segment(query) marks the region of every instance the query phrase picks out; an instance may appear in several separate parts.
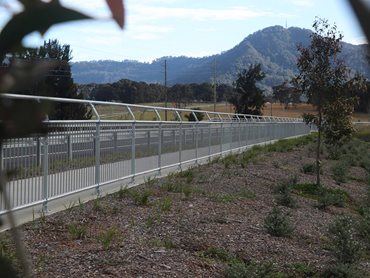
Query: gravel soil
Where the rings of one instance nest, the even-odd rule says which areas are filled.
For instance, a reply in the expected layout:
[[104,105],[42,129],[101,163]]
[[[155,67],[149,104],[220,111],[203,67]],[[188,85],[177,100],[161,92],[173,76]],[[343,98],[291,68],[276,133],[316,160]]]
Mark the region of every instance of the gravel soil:
[[[315,175],[302,173],[302,166],[314,160],[314,146],[310,144],[287,152],[274,152],[260,155],[245,166],[230,158],[231,163],[219,160],[161,179],[149,180],[143,185],[94,200],[34,221],[23,226],[23,235],[35,277],[226,277],[229,260],[224,257],[235,258],[246,263],[271,263],[276,270],[288,274],[280,277],[310,277],[309,273],[297,272],[299,264],[316,271],[334,263],[335,259],[327,247],[327,228],[337,215],[348,214],[359,218],[356,207],[366,193],[366,171],[358,167],[350,168],[350,180],[339,185],[334,181],[329,170],[332,161],[323,160],[324,169],[321,181],[325,186],[345,190],[351,198],[351,205],[319,209],[315,199],[293,194],[298,204],[295,208],[279,206],[288,216],[295,229],[290,237],[273,237],[264,229],[264,219],[273,207],[277,206],[275,188],[283,180],[296,175],[299,183],[315,183]],[[370,276],[370,263],[365,257],[357,265]]]

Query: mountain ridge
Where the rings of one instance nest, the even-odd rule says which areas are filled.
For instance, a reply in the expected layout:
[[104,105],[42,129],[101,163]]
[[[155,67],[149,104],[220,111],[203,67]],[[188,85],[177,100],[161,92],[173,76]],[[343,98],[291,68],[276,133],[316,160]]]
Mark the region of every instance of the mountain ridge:
[[[276,25],[259,30],[249,35],[231,49],[209,56],[195,58],[183,56],[173,57],[169,56],[156,59],[151,62],[140,62],[131,60],[115,61],[107,60],[72,63],[72,71],[75,82],[80,84],[95,83],[111,83],[123,79],[128,79],[136,81],[143,81],[149,83],[164,83],[163,62],[166,58],[169,69],[167,76],[168,84],[213,82],[213,74],[214,63],[216,59],[217,77],[217,82],[231,84],[236,79],[237,73],[253,64],[260,63],[267,76],[261,84],[266,87],[270,87],[280,84],[285,80],[289,79],[297,73],[296,60],[298,55],[297,44],[307,46],[310,41],[311,30],[297,27],[286,28]],[[366,58],[366,45],[352,45],[343,41],[343,49],[340,57],[344,59],[348,67],[355,71],[360,72],[370,79],[370,72]]]

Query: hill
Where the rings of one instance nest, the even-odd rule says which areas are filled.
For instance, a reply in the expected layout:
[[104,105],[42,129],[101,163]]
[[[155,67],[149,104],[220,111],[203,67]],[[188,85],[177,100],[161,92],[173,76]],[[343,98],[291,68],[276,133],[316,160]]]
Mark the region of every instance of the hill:
[[[217,82],[231,84],[235,79],[236,74],[251,64],[260,63],[267,76],[262,85],[275,86],[292,77],[297,72],[296,61],[298,44],[308,45],[311,30],[292,27],[287,29],[280,26],[272,26],[256,32],[250,35],[233,48],[220,54],[200,58],[182,57],[162,57],[149,63],[127,60],[120,62],[107,60],[101,61],[78,62],[73,64],[72,69],[74,79],[78,84],[97,83],[109,83],[124,79],[128,79],[136,81],[144,81],[148,83],[163,83],[163,67],[165,58],[169,67],[168,76],[168,84],[172,85],[178,83],[194,83],[211,82],[213,77],[212,69],[216,58],[217,68]],[[350,68],[363,74],[370,78],[370,71],[367,67],[366,52],[366,45],[355,45],[343,43],[342,57]]]

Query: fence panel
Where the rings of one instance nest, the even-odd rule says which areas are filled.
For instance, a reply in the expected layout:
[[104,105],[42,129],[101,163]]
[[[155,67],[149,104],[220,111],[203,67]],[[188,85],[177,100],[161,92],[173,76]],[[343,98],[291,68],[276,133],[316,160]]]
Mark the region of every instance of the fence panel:
[[[42,203],[46,211],[48,202],[75,193],[94,188],[98,195],[102,186],[121,180],[133,181],[137,176],[150,173],[157,174],[166,168],[179,169],[185,164],[196,163],[203,159],[210,159],[215,155],[219,155],[238,150],[252,144],[262,143],[278,139],[310,133],[310,128],[298,119],[288,119],[239,115],[238,116],[204,111],[208,118],[203,121],[190,122],[181,120],[181,110],[171,109],[173,121],[162,122],[158,107],[145,107],[146,111],[150,108],[157,119],[151,121],[135,120],[136,110],[130,108],[128,104],[111,104],[109,105],[120,105],[126,107],[132,119],[109,121],[100,120],[98,113],[95,120],[85,121],[51,121],[46,123],[51,131],[45,136],[36,135],[23,138],[17,138],[8,140],[0,146],[0,169],[13,171],[5,188],[13,210],[29,207]],[[0,214],[4,214],[8,209],[0,198]],[[72,100],[93,105],[95,102]],[[25,99],[31,98],[24,95]]]

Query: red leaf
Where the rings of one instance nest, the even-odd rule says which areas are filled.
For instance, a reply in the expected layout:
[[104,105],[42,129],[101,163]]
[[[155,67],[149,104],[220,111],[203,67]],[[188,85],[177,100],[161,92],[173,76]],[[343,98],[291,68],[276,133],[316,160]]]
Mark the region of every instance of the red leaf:
[[124,12],[124,7],[123,0],[106,0],[107,3],[111,11],[112,15],[114,19],[121,28],[123,28],[125,19]]

